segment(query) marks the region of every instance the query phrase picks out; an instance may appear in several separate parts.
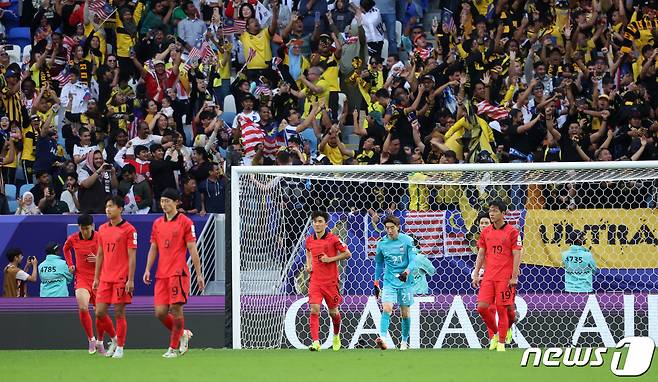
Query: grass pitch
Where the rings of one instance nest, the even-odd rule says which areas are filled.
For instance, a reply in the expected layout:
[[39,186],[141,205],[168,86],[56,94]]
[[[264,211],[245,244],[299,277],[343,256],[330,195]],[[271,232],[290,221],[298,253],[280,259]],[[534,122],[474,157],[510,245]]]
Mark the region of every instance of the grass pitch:
[[[330,381],[334,382],[389,381],[521,381],[525,382],[610,381],[619,379],[610,372],[611,350],[605,357],[605,365],[597,368],[584,367],[576,368],[559,367],[551,368],[543,366],[523,368],[519,366],[523,351],[516,349],[502,353],[465,349],[411,350],[404,352],[393,350],[383,352],[379,350],[343,350],[336,352],[327,349],[317,353],[299,350],[209,350],[192,349],[185,356],[175,359],[164,359],[160,356],[165,350],[144,350],[127,348],[123,359],[119,360],[87,355],[85,350],[37,351],[0,351],[0,368],[3,376],[13,376],[10,380],[31,381],[114,381],[123,382],[136,381],[143,382],[158,381],[194,382],[207,381],[302,381],[307,382]],[[654,365],[643,376],[624,380],[658,381],[658,365]]]

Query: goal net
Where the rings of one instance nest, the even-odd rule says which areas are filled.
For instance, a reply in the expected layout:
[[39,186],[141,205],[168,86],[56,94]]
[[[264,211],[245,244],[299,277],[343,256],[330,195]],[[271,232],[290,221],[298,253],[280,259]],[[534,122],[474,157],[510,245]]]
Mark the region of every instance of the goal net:
[[[238,348],[306,348],[310,343],[307,295],[309,276],[305,271],[304,239],[311,233],[310,215],[313,210],[325,210],[330,214],[329,228],[347,245],[353,256],[339,264],[340,290],[343,297],[341,335],[344,348],[373,347],[380,321],[381,305],[372,295],[375,242],[384,235],[383,219],[390,214],[401,219],[401,231],[415,236],[419,252],[428,260],[413,272],[418,284],[412,311],[410,348],[479,348],[488,343],[485,327],[475,309],[477,293],[470,282],[476,256],[475,243],[479,234],[477,217],[493,199],[502,199],[508,206],[506,221],[520,229],[524,248],[515,304],[517,320],[513,327],[513,347],[614,346],[622,337],[634,335],[649,336],[658,341],[658,163],[610,162],[606,163],[477,164],[447,165],[234,167],[232,173],[232,303],[233,347]],[[320,330],[323,347],[331,345],[331,320],[323,307]],[[390,337],[399,344],[399,313],[397,309],[392,318]],[[573,254],[577,249],[591,252],[596,269],[578,264],[588,261]],[[566,283],[581,278],[576,292]]]

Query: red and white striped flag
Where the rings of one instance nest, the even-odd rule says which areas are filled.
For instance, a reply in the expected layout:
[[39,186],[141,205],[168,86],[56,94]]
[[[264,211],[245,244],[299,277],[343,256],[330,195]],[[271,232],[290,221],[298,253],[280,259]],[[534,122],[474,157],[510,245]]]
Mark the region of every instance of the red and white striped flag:
[[78,45],[78,41],[71,37],[67,35],[63,35],[62,40],[62,44],[63,46],[67,51],[70,56],[74,48]]
[[106,0],[90,0],[88,8],[91,12],[96,14],[100,20],[102,20],[101,24],[105,22],[116,10],[116,8],[107,3]]
[[71,76],[71,75],[67,67],[66,67],[56,76],[51,79],[58,82],[60,87],[62,87],[70,82]]
[[239,34],[243,33],[246,29],[246,20],[236,20],[229,18],[224,19],[222,30],[223,34]]
[[206,58],[213,55],[212,50],[207,42],[203,41],[199,47],[196,46],[191,49],[188,55],[187,63],[185,65],[185,70],[189,71],[191,68],[189,62],[194,61],[201,62]]
[[139,123],[141,120],[138,118],[134,118],[132,122],[130,123],[128,131],[128,139],[132,139],[138,135],[138,131]]
[[507,118],[509,115],[509,111],[502,107],[496,106],[491,104],[485,100],[478,103],[477,106],[477,114],[484,114],[491,118],[495,120]]
[[260,85],[255,88],[254,93],[254,97],[258,98],[262,95],[268,97],[272,95],[272,93],[271,89],[267,86],[263,85]]
[[205,41],[198,47],[192,47],[192,48],[189,53],[188,57],[188,61],[196,60],[199,61],[206,57],[210,54],[212,54],[212,51],[206,41]]
[[[459,211],[451,210],[449,211],[407,211],[403,219],[403,232],[410,234],[417,238],[420,244],[419,252],[429,257],[448,256],[460,256],[473,254],[466,236],[466,228],[462,222],[458,222],[461,218]],[[375,232],[371,229],[367,236],[367,250],[368,256],[374,256],[376,249],[377,242],[385,232]],[[522,222],[522,211],[508,211],[505,215],[505,221],[509,224],[514,226],[521,232],[523,231]]]
[[248,64],[256,55],[256,50],[252,48],[249,48],[249,49],[246,61]]

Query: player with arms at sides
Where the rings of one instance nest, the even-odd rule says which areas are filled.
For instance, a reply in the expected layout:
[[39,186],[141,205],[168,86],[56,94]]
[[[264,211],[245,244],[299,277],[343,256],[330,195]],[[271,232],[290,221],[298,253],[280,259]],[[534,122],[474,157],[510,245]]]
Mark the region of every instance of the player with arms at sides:
[[168,351],[163,354],[163,358],[174,358],[187,353],[189,340],[193,335],[191,331],[184,329],[183,305],[187,303],[190,289],[190,274],[186,259],[188,250],[195,270],[198,286],[201,291],[205,288],[205,283],[201,268],[200,261],[196,245],[196,237],[194,224],[188,217],[178,212],[179,192],[172,188],[167,188],[162,193],[160,202],[164,215],[154,222],[151,234],[151,242],[146,267],[143,277],[144,284],[150,285],[152,281],[150,270],[159,254],[159,259],[155,278],[154,307],[156,316],[170,332],[170,339]]
[[[472,283],[474,287],[479,288],[477,310],[485,323],[490,337],[490,349],[495,348],[499,351],[505,351],[505,341],[499,342],[499,338],[505,338],[509,327],[510,310],[513,311],[516,288],[520,271],[520,264],[522,245],[518,230],[504,221],[504,213],[507,207],[502,201],[497,200],[490,203],[489,208],[489,216],[491,224],[482,231],[478,243],[478,253],[474,270],[472,274]],[[495,314],[488,308],[495,303],[498,316],[498,325],[496,326]],[[482,278],[479,277],[480,271],[485,263],[487,268]]]
[[[96,263],[96,255],[99,247],[98,240],[98,235],[94,230],[93,216],[87,214],[83,214],[78,217],[78,221],[79,232],[74,233],[69,236],[66,241],[63,248],[64,255],[70,272],[75,275],[74,283],[76,300],[78,305],[78,311],[80,322],[89,342],[88,352],[91,356],[97,352],[105,356],[105,350],[102,338],[96,339],[94,336],[91,316],[89,312],[89,305],[95,305],[95,293],[92,287],[94,279]],[[109,333],[111,338],[115,336],[113,328]]]
[[338,308],[342,300],[339,288],[338,261],[347,259],[352,255],[344,243],[328,229],[329,215],[323,211],[316,211],[311,214],[313,234],[307,237],[305,245],[306,253],[306,269],[310,274],[309,295],[310,315],[309,320],[312,343],[308,350],[315,351],[320,351],[319,332],[319,317],[322,300],[326,302],[333,325],[333,350],[337,351],[341,348],[340,333],[341,316]]
[[137,233],[135,228],[122,218],[124,199],[118,196],[113,196],[107,199],[105,206],[106,215],[109,221],[101,226],[98,231],[99,248],[97,255],[93,288],[96,292],[96,317],[98,337],[102,340],[105,330],[112,335],[113,331],[112,322],[107,313],[108,305],[113,304],[116,322],[116,337],[113,337],[105,356],[116,358],[123,358],[127,329],[127,324],[124,306],[131,303],[134,286],[134,276],[136,263]]
[[[510,344],[512,340],[512,326],[515,321],[515,307],[513,303],[507,310],[509,328],[507,332],[505,342],[508,344]],[[482,231],[487,227],[491,225],[491,221],[487,212],[482,212],[477,216],[476,222],[479,228],[478,234],[478,238]],[[490,304],[489,306],[490,314],[495,316],[497,313],[497,308],[495,304]],[[489,338],[492,338],[495,334],[495,328],[492,329],[487,327]],[[483,268],[480,269],[479,276],[481,281],[484,274],[484,269],[486,265],[483,261]],[[494,350],[496,347],[497,343],[491,342],[489,350]]]
[[[400,221],[397,217],[389,216],[384,221],[386,236],[379,240],[376,248],[374,289],[376,298],[381,294],[383,310],[380,325],[380,335],[376,340],[377,346],[383,350],[388,349],[385,340],[387,335],[394,304],[397,303],[400,307],[402,319],[402,338],[400,344],[400,350],[407,350],[410,330],[410,307],[413,303],[413,277],[409,277],[415,268],[415,263],[417,250],[413,240],[410,236],[400,232]],[[381,284],[383,276],[383,291]]]

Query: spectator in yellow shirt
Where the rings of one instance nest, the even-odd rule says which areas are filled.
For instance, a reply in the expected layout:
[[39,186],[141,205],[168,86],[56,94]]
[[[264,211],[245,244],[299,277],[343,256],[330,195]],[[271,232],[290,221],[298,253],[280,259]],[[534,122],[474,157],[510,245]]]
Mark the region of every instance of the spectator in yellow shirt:
[[276,32],[278,21],[279,6],[277,2],[272,2],[272,19],[270,25],[267,29],[263,29],[256,18],[252,17],[247,20],[246,31],[240,36],[240,40],[243,46],[245,58],[247,63],[246,70],[247,79],[251,82],[257,80],[269,66],[268,62],[272,60],[271,38]]

